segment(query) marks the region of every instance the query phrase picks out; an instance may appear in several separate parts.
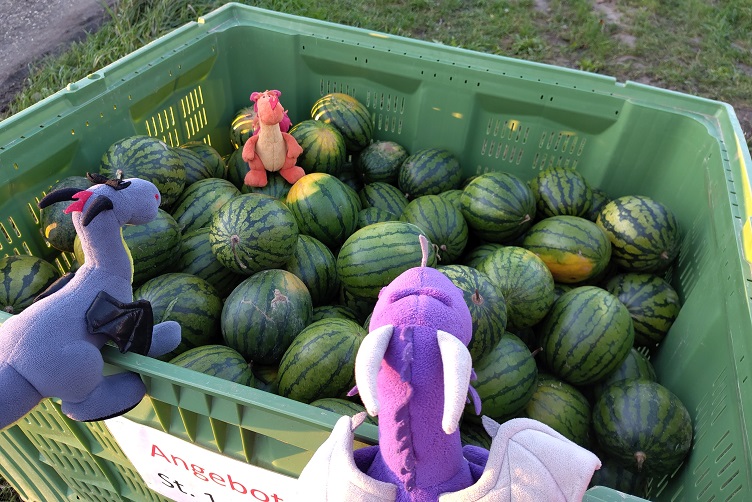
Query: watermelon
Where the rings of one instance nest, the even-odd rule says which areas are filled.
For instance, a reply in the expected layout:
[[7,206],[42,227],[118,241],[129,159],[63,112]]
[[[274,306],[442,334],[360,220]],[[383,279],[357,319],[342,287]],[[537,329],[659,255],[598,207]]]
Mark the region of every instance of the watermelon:
[[653,348],[663,340],[679,314],[681,306],[678,294],[668,282],[659,276],[647,273],[622,273],[614,276],[606,283],[605,288],[622,302],[627,308],[632,318],[635,332],[635,345]]
[[[65,214],[67,204],[52,204],[40,210],[40,224],[43,235],[46,241],[53,247],[61,251],[73,252],[74,248],[74,242],[76,235],[76,231],[70,214]],[[80,176],[69,176],[53,184],[48,193],[58,189],[67,188],[78,188],[81,190],[87,190],[92,184],[86,177]]]
[[311,322],[315,322],[327,318],[342,318],[351,320],[355,322],[360,322],[357,313],[352,309],[343,305],[320,305],[313,308],[313,313]]
[[678,220],[672,211],[663,204],[647,196],[627,195],[613,200],[604,205],[595,221],[605,232],[612,244],[612,254],[614,262],[625,270],[632,272],[661,272],[668,268],[679,253],[680,233]]
[[60,272],[55,266],[43,259],[29,255],[11,255],[0,258],[0,310],[10,314],[18,314],[31,305],[36,297],[42,293],[60,277]]
[[354,371],[355,357],[361,342],[366,335],[366,330],[353,321],[343,319],[326,319],[309,325],[295,338],[283,355],[279,365],[279,395],[298,401],[308,403],[325,397],[343,398],[355,386],[355,375]]
[[459,209],[462,210],[461,200],[462,194],[464,190],[462,189],[449,189],[451,190],[446,190],[438,194],[438,195],[454,205]]
[[656,373],[652,365],[646,356],[633,347],[630,351],[628,355],[616,370],[594,384],[592,389],[594,398],[598,398],[606,387],[626,380],[639,379],[644,379],[653,381],[657,381]]
[[569,284],[565,284],[555,283],[554,286],[554,301],[559,298],[562,294],[575,288],[576,286]]
[[452,281],[462,292],[466,303],[471,313],[473,333],[468,349],[474,361],[477,361],[492,351],[499,342],[504,334],[507,322],[507,313],[506,302],[500,289],[484,274],[470,267],[454,264],[436,268]]
[[643,498],[647,496],[646,491],[648,479],[644,474],[630,471],[621,465],[617,460],[606,454],[596,450],[594,452],[601,461],[601,467],[595,471],[591,479],[590,486],[600,486],[610,488],[625,494]]
[[589,447],[591,441],[590,434],[590,428],[592,412],[591,406],[584,394],[574,386],[553,376],[545,374],[539,374],[536,387],[530,399],[521,412],[521,416],[542,422],[572,441],[585,448]]
[[[380,290],[407,269],[422,265],[422,251],[418,235],[426,235],[415,225],[400,221],[392,221],[373,224],[358,230],[345,241],[340,250],[337,259],[337,271],[345,289],[355,296],[375,301]],[[436,262],[436,254],[431,247],[428,258],[428,266],[434,266]]]
[[552,167],[543,170],[529,182],[536,200],[536,214],[541,218],[562,215],[568,215],[582,217],[587,217],[593,201],[592,191],[584,176],[574,169],[562,167]]
[[596,187],[592,187],[592,203],[587,215],[586,216],[588,219],[594,222],[597,220],[597,217],[604,205],[610,201],[610,199],[605,191]]
[[[160,208],[155,219],[145,225],[126,225],[122,230],[123,239],[130,253],[133,265],[133,286],[137,287],[146,281],[168,271],[172,264],[176,253],[180,246],[182,238],[178,224],[171,215]],[[82,265],[85,261],[78,235],[74,242],[74,251],[77,261]]]
[[237,273],[221,264],[212,251],[209,235],[210,230],[207,226],[184,234],[175,257],[172,271],[187,273],[200,277],[210,283],[217,291],[221,298],[226,298],[235,287],[248,276]]
[[242,194],[233,198],[222,206],[213,216],[209,226],[212,251],[221,264],[239,274],[251,275],[262,270],[283,267],[293,255],[299,232],[295,217],[283,202],[269,196],[260,194]]
[[629,380],[609,386],[603,393],[593,406],[593,429],[600,446],[604,451],[630,470],[652,477],[672,474],[679,466],[690,451],[693,437],[693,428],[691,416],[679,398],[659,383],[647,380]]
[[246,360],[263,365],[273,365],[278,363],[292,341],[311,322],[312,312],[311,296],[304,283],[293,274],[282,269],[271,269],[258,272],[242,281],[225,300],[221,315],[221,332],[225,344],[241,353]]
[[593,286],[580,286],[565,293],[556,300],[540,327],[542,350],[542,358],[547,368],[558,377],[574,385],[585,385],[594,383],[616,370],[628,355],[634,343],[634,330],[628,310],[617,298],[601,288]]
[[[341,416],[349,416],[351,417],[359,413],[366,412],[365,407],[361,404],[355,403],[349,400],[340,398],[320,398],[308,404],[314,407],[329,411]],[[372,417],[367,414],[365,422],[377,425],[377,417]]]
[[318,99],[313,105],[311,111],[312,118],[334,126],[343,136],[347,151],[358,153],[371,143],[373,132],[373,122],[368,108],[355,98],[345,93],[330,93]]
[[244,107],[237,111],[230,125],[229,137],[232,145],[236,150],[242,149],[242,147],[247,140],[253,133],[254,128],[256,124],[256,113],[253,106],[247,106],[249,107]]
[[338,175],[338,179],[357,192],[358,192],[362,189],[364,185],[362,177],[356,170],[353,160],[350,159],[345,161],[342,166],[340,174]]
[[456,156],[448,150],[439,148],[430,148],[416,151],[404,160],[399,170],[397,184],[400,190],[410,199],[425,195],[435,195],[445,191],[459,188],[462,181],[462,168]]
[[[214,148],[208,144],[202,141],[189,141],[180,145],[180,148],[189,150],[197,154],[202,160],[204,164],[204,170],[199,173],[203,178],[221,178],[225,177],[226,165],[220,153]],[[186,170],[186,182],[188,185],[191,176]],[[192,182],[198,181],[196,179]]]
[[482,424],[466,421],[460,422],[460,434],[461,442],[463,446],[469,445],[483,448],[487,450],[491,448],[492,438],[485,429]]
[[432,243],[437,247],[436,251],[438,261],[443,264],[453,263],[463,252],[468,240],[469,229],[461,211],[457,207],[438,195],[425,195],[413,199],[405,208],[399,220],[414,224],[420,228]]
[[[233,184],[237,188],[241,191],[245,185],[244,182],[245,175],[249,172],[249,166],[242,158],[242,150],[234,150],[226,160],[226,174],[225,178]],[[267,173],[267,177],[269,178],[271,173]]]
[[397,184],[400,168],[402,164],[408,156],[407,150],[401,145],[393,141],[375,141],[363,149],[358,156],[358,169],[363,177],[365,183],[383,182],[393,185]]
[[336,249],[356,230],[358,221],[358,213],[362,207],[355,192],[334,176],[324,173],[312,173],[304,176],[292,186],[286,198],[286,203],[296,221],[301,233],[314,237],[332,249]]
[[223,205],[236,196],[240,195],[240,191],[229,181],[221,178],[207,178],[195,182],[186,188],[176,201],[171,213],[173,217],[180,227],[183,234],[209,225],[213,216]]
[[497,249],[498,249],[504,246],[498,243],[487,243],[474,246],[466,251],[461,260],[461,264],[475,268],[490,254]]
[[326,304],[336,297],[339,291],[339,280],[336,267],[336,258],[329,248],[320,241],[307,235],[299,235],[293,254],[284,269],[296,275],[306,286],[311,296],[313,307]]
[[[506,420],[515,416],[524,409],[532,397],[537,388],[538,370],[535,360],[530,351],[523,341],[513,334],[506,332],[493,349],[479,359],[474,359],[474,369],[478,378],[470,383],[477,391],[482,403],[482,415],[486,415],[497,420]],[[475,418],[474,411],[471,404],[465,411],[464,415],[468,418]]]
[[355,313],[357,321],[365,326],[369,326],[366,321],[372,312],[376,302],[376,299],[372,298],[367,298],[356,295],[347,290],[344,286],[343,282],[340,279],[340,289],[336,304],[344,307]]
[[243,184],[240,190],[241,193],[253,193],[264,194],[280,200],[284,202],[291,187],[290,183],[282,177],[282,175],[277,172],[267,172],[267,184],[263,187],[253,187]]
[[170,363],[183,368],[190,369],[205,374],[251,387],[256,386],[256,380],[250,366],[237,351],[221,344],[209,344],[187,350],[169,361]]
[[172,149],[180,158],[185,170],[185,181],[184,190],[192,184],[199,180],[210,178],[210,174],[209,169],[200,155],[192,150],[178,147]]
[[317,120],[309,119],[295,124],[288,133],[293,136],[304,152],[297,158],[297,165],[307,173],[319,172],[337,176],[341,173],[342,166],[346,158],[345,140],[339,130],[330,124]]
[[183,191],[186,179],[186,172],[181,158],[176,151],[160,139],[143,135],[134,135],[119,140],[111,144],[102,157],[100,165],[100,172],[110,178],[115,178],[121,170],[123,178],[141,178],[152,182],[158,189],[162,198],[161,207],[170,207]]
[[513,327],[519,328],[533,326],[544,318],[554,301],[554,281],[550,271],[539,257],[529,250],[514,246],[504,246],[492,252],[477,265],[477,269],[488,277],[500,290],[506,302],[507,308],[508,323]]
[[389,212],[400,217],[409,202],[406,196],[396,187],[387,183],[381,182],[373,182],[365,185],[359,192],[359,197],[363,207],[375,207]]
[[278,365],[264,365],[254,364],[252,367],[252,371],[254,375],[256,384],[255,385],[258,389],[275,394],[277,393],[278,379]]
[[524,236],[521,246],[537,254],[550,270],[555,281],[561,283],[580,283],[596,276],[606,269],[611,256],[611,244],[602,230],[594,223],[587,219],[577,216],[561,215],[546,218],[533,225]]
[[484,240],[491,242],[508,243],[524,233],[532,226],[536,213],[535,197],[529,186],[519,178],[511,173],[501,172],[489,172],[476,177],[465,186],[461,199],[462,211],[471,230]]
[[151,303],[155,323],[171,320],[178,322],[181,326],[181,343],[171,352],[159,357],[163,360],[169,360],[192,348],[213,343],[219,340],[220,316],[222,309],[222,301],[214,287],[205,280],[190,274],[177,272],[162,274],[149,280],[134,290],[133,294],[134,300],[145,300]]
[[360,210],[358,214],[358,223],[357,228],[362,228],[371,224],[388,221],[394,221],[399,220],[399,217],[388,211],[375,207],[367,207]]

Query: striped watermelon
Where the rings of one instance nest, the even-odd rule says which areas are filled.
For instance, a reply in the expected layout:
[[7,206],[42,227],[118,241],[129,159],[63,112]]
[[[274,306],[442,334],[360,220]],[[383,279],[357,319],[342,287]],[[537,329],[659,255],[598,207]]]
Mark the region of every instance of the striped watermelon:
[[400,167],[408,156],[407,150],[401,145],[393,141],[375,141],[360,152],[358,159],[358,168],[366,183],[383,182],[395,185],[397,184]]
[[605,231],[612,245],[612,254],[614,262],[628,272],[659,272],[665,270],[678,255],[680,242],[680,232],[677,218],[671,210],[660,202],[646,196],[629,195],[617,198],[604,205],[595,222]]
[[[537,388],[538,370],[535,360],[525,343],[513,334],[506,332],[493,349],[479,359],[474,359],[474,369],[478,379],[470,383],[477,391],[482,403],[482,415],[486,415],[497,420],[506,420],[515,416],[524,409],[532,397]],[[471,406],[466,409],[464,414],[467,419],[475,416]]]
[[268,365],[278,364],[291,342],[310,322],[312,315],[311,297],[304,283],[293,274],[282,269],[271,269],[258,272],[246,279],[234,289],[225,301],[221,316],[221,331],[225,344],[241,353],[245,359],[255,364]]
[[[73,252],[74,241],[76,236],[76,231],[71,218],[70,214],[65,214],[66,204],[52,204],[40,210],[40,224],[43,235],[46,241],[53,247],[61,251]],[[64,188],[78,188],[82,190],[88,189],[92,184],[86,177],[80,176],[71,176],[62,179],[51,186],[47,193]]]
[[[365,408],[362,404],[356,403],[346,399],[338,398],[321,398],[310,403],[311,406],[332,412],[342,416],[349,416],[351,417],[359,413],[366,412]],[[365,422],[377,425],[377,417],[372,417],[367,414]]]
[[521,246],[537,254],[550,270],[555,281],[561,283],[579,283],[595,277],[605,269],[611,257],[611,244],[602,230],[594,223],[587,219],[577,216],[561,215],[546,218],[533,225],[524,236]]
[[595,434],[599,444],[606,453],[616,459],[624,466],[649,477],[669,475],[677,469],[689,452],[692,444],[693,434],[692,419],[687,409],[678,397],[659,383],[646,380],[629,380],[609,386],[594,405],[592,421]]
[[504,246],[492,252],[482,261],[477,265],[477,269],[488,277],[501,291],[506,301],[508,322],[511,327],[519,328],[533,326],[544,318],[554,301],[554,281],[550,271],[539,257],[527,249],[514,246]]
[[461,290],[471,314],[473,328],[471,341],[468,345],[468,349],[474,361],[477,361],[492,351],[499,342],[504,334],[507,322],[507,313],[506,302],[500,289],[484,274],[470,267],[455,264],[443,266],[437,268]]
[[388,221],[394,221],[399,220],[399,217],[388,211],[375,207],[367,207],[360,210],[358,214],[358,223],[357,228],[362,228],[371,224]]
[[160,139],[143,135],[137,135],[124,138],[115,142],[106,150],[101,159],[100,172],[110,178],[115,178],[120,170],[125,178],[141,178],[152,182],[158,189],[162,198],[161,207],[168,207],[172,205],[182,192],[185,186],[186,176],[185,168],[180,156],[170,147]]
[[542,349],[542,358],[547,368],[558,377],[574,385],[585,385],[594,383],[616,370],[628,355],[634,343],[634,330],[628,310],[617,298],[601,288],[593,286],[582,286],[565,293],[557,299],[540,327]]
[[624,273],[615,275],[606,283],[605,288],[622,302],[627,308],[632,318],[635,332],[635,344],[639,346],[654,347],[663,340],[679,314],[681,306],[678,294],[668,282],[659,276],[647,273]]
[[602,452],[595,450],[594,452],[601,461],[601,467],[595,471],[591,479],[590,486],[600,486],[610,488],[625,494],[631,495],[642,498],[647,497],[646,491],[648,479],[644,474],[632,472],[621,465],[617,460]]
[[486,449],[491,449],[492,438],[485,429],[482,424],[465,421],[460,422],[460,435],[462,446],[470,445]]
[[0,310],[10,314],[18,314],[32,304],[35,298],[49,287],[60,277],[60,273],[55,266],[43,259],[29,255],[11,255],[0,258]]
[[638,379],[644,379],[653,381],[657,381],[656,373],[652,365],[646,356],[633,347],[630,351],[628,355],[616,370],[594,384],[592,389],[594,398],[599,398],[605,388],[613,384],[627,380]]
[[464,190],[459,188],[455,189],[446,190],[438,194],[438,195],[454,205],[459,209],[462,210],[461,200],[462,194]]
[[554,288],[554,300],[558,299],[558,298],[566,292],[571,290],[578,286],[576,286],[569,284],[565,284],[555,283]]
[[591,440],[590,435],[590,430],[592,411],[590,403],[582,392],[572,385],[555,377],[545,374],[539,374],[536,387],[533,394],[521,413],[522,416],[542,422],[572,441],[585,448],[589,448]]
[[461,260],[461,264],[475,268],[490,254],[494,251],[504,246],[498,243],[486,243],[474,246],[470,249],[467,249]]
[[341,279],[340,280],[340,290],[337,300],[337,304],[345,307],[354,312],[359,323],[367,327],[368,325],[366,321],[371,314],[377,300],[373,298],[367,298],[356,295],[346,289]]
[[531,226],[536,215],[535,197],[528,185],[515,175],[504,172],[490,172],[475,177],[464,189],[461,199],[462,211],[471,230],[483,239],[490,242],[507,243],[526,232]]
[[343,136],[347,151],[358,153],[370,144],[373,134],[373,122],[368,108],[355,98],[345,93],[330,93],[318,99],[314,104],[311,111],[312,118],[334,126]]
[[358,323],[359,319],[357,313],[352,309],[343,305],[321,305],[313,308],[312,323],[327,318],[339,318],[348,319]]
[[289,132],[303,149],[303,153],[297,158],[297,165],[304,169],[306,173],[318,172],[338,176],[341,172],[346,156],[345,140],[339,130],[330,124],[317,120],[309,119],[298,123],[291,128]]
[[396,187],[384,182],[373,182],[365,185],[359,192],[359,197],[363,207],[375,207],[389,212],[400,217],[409,202],[406,196]]
[[171,214],[180,227],[183,234],[209,225],[213,216],[223,205],[236,196],[240,195],[240,191],[229,181],[221,178],[207,178],[195,182],[186,188],[174,204]]
[[357,192],[358,192],[364,187],[362,176],[356,171],[353,160],[350,158],[344,162],[338,177],[345,184]]
[[133,294],[134,300],[148,300],[151,304],[155,323],[171,320],[178,322],[181,326],[182,341],[177,348],[158,358],[166,361],[192,348],[213,343],[219,340],[220,326],[220,316],[222,309],[222,301],[217,292],[207,281],[193,275],[180,272],[162,274],[149,280],[134,290]]
[[334,176],[324,173],[310,173],[298,180],[291,188],[286,198],[286,204],[296,221],[301,233],[314,237],[332,249],[337,249],[356,230],[358,221],[358,213],[361,209],[361,205],[355,192]]
[[355,375],[354,371],[355,357],[361,342],[367,333],[365,329],[352,321],[341,319],[326,319],[309,325],[296,337],[282,357],[279,367],[279,395],[298,401],[308,403],[327,397],[343,398],[355,386]]
[[282,267],[292,256],[299,233],[298,227],[294,216],[283,202],[263,194],[241,194],[228,201],[214,214],[209,226],[211,248],[219,262],[237,273],[251,275],[261,270]]
[[221,264],[212,251],[209,235],[210,230],[207,226],[184,234],[181,240],[175,259],[172,270],[194,275],[207,281],[216,289],[221,298],[226,298],[235,287],[248,276],[239,274]]
[[588,219],[594,222],[597,220],[597,217],[601,210],[610,200],[610,199],[606,192],[596,187],[592,187],[592,203],[587,215],[586,216]]
[[462,169],[458,159],[454,154],[447,150],[439,148],[430,148],[416,151],[404,160],[399,170],[397,186],[410,199],[425,195],[434,195],[448,190],[457,189],[461,186],[462,178]]
[[174,365],[233,382],[252,387],[256,386],[256,380],[250,366],[240,354],[232,348],[219,344],[210,344],[187,350],[169,361]]
[[292,257],[286,264],[284,269],[296,275],[306,286],[311,296],[313,306],[325,305],[338,295],[340,285],[336,267],[336,258],[329,248],[320,241],[307,235],[299,235]]
[[[139,225],[128,225],[122,228],[122,236],[130,253],[133,265],[133,283],[134,287],[169,270],[173,262],[175,254],[180,247],[182,237],[177,223],[171,215],[159,208],[156,218],[147,224]],[[85,260],[81,247],[81,240],[77,236],[74,242],[74,253],[78,263],[83,264]]]
[[[234,150],[226,160],[226,173],[225,178],[233,184],[238,190],[243,190],[244,185],[244,178],[249,170],[249,166],[242,158],[242,150]],[[268,177],[272,173],[267,173]]]
[[536,214],[541,218],[562,215],[568,215],[582,217],[587,217],[593,201],[592,189],[584,177],[576,169],[561,167],[551,167],[542,171],[529,182],[536,200]]
[[253,130],[256,124],[256,113],[252,105],[248,107],[244,107],[237,111],[230,125],[229,135],[231,144],[236,150],[241,149],[247,139],[253,134]]
[[184,190],[192,184],[201,179],[206,179],[211,177],[203,158],[197,153],[191,150],[179,147],[171,148],[180,158],[185,170],[185,181]]
[[[419,235],[425,235],[418,227],[406,222],[394,221],[373,224],[358,230],[345,241],[340,250],[337,259],[337,269],[344,288],[354,296],[376,301],[379,291],[407,269],[420,266],[422,257]],[[434,266],[436,262],[436,253],[430,248],[427,266]]]
[[421,229],[432,243],[437,247],[436,251],[438,261],[443,264],[453,263],[463,252],[468,240],[469,229],[461,211],[457,207],[438,195],[425,195],[413,199],[405,208],[400,218],[403,221],[414,224]]
[[[189,141],[180,145],[180,148],[189,150],[195,153],[202,159],[204,166],[204,170],[199,175],[204,178],[221,178],[225,177],[225,172],[226,168],[225,163],[220,153],[214,148],[208,144],[202,141]],[[191,176],[186,170],[186,182],[188,185],[191,178]],[[192,183],[202,178],[197,177]]]
[[277,394],[278,378],[278,365],[264,365],[254,364],[252,367],[252,371],[254,375],[256,383],[255,387],[266,392]]
[[267,195],[280,200],[284,202],[291,187],[290,183],[286,180],[277,172],[267,172],[267,184],[263,187],[253,187],[243,184],[240,190],[241,193],[254,193]]

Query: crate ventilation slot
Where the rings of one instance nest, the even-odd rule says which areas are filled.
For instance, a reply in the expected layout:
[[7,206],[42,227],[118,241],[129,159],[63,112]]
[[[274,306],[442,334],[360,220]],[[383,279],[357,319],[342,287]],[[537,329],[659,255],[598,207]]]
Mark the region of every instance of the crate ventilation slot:
[[376,130],[401,134],[403,123],[403,115],[405,111],[405,98],[396,94],[391,94],[375,91],[368,91],[366,95],[365,105],[371,113],[373,124]]
[[343,82],[338,82],[330,80],[324,79],[320,79],[320,95],[323,96],[332,93],[343,93],[347,94],[351,96],[355,96],[355,87]]
[[[203,94],[200,84],[178,101],[178,111],[173,104],[157,113],[145,121],[146,131],[149,136],[161,138],[166,143],[173,147],[177,147],[187,140],[193,139],[200,135],[208,124]],[[211,144],[206,135],[205,142]],[[182,135],[180,130],[182,125]]]

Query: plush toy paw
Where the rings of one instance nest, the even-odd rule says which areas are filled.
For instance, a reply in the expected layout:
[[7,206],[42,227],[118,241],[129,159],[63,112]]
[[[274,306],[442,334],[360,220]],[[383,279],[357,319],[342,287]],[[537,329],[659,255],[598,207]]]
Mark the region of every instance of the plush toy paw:
[[265,169],[252,169],[245,175],[244,182],[246,186],[253,187],[262,187],[266,186],[267,182],[267,175]]
[[279,171],[279,174],[287,181],[292,185],[305,175],[304,171],[301,167],[297,166],[291,166],[293,167],[283,169]]
[[146,392],[146,388],[139,375],[131,372],[112,374],[103,378],[98,386],[84,400],[74,403],[63,401],[60,409],[71,419],[79,421],[95,421],[108,419],[128,412],[140,403]]
[[175,349],[180,343],[182,339],[181,334],[181,325],[175,321],[166,321],[155,325],[154,324],[151,345],[147,355],[150,357],[158,357],[168,353]]

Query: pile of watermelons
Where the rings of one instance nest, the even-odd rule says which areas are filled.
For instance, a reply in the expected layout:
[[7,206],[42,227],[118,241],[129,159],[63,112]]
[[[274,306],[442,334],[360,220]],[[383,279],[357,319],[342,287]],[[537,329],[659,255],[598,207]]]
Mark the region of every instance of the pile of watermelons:
[[[604,463],[592,482],[641,496],[649,479],[671,474],[690,451],[693,424],[682,402],[657,382],[649,352],[660,343],[680,311],[679,297],[663,276],[678,254],[680,237],[675,215],[659,201],[638,194],[610,200],[573,168],[549,167],[528,181],[508,172],[492,172],[465,179],[458,157],[439,146],[411,152],[397,142],[375,140],[369,109],[349,95],[332,93],[312,104],[311,118],[295,124],[289,132],[304,149],[297,163],[309,173],[292,186],[272,172],[266,187],[253,190],[242,184],[248,168],[239,154],[255,123],[252,108],[241,109],[228,129],[234,151],[225,157],[202,141],[171,147],[154,137],[124,137],[103,153],[100,172],[149,179],[162,191],[163,205],[155,221],[122,230],[134,262],[134,297],[151,301],[156,322],[172,319],[183,325],[183,343],[163,360],[341,413],[351,414],[364,410],[357,397],[346,398],[354,383],[354,357],[367,330],[368,318],[380,289],[405,270],[421,263],[420,233],[432,243],[428,264],[442,270],[463,292],[473,317],[474,336],[470,346],[478,379],[472,382],[483,402],[482,413],[501,421],[520,415],[540,420],[579,444],[596,452]],[[0,308],[17,314],[58,276],[57,268],[37,257],[16,256],[0,259]],[[70,219],[56,205],[42,211],[42,230],[50,245],[83,259]],[[462,421],[463,441],[488,447],[490,440],[469,407]],[[84,177],[61,180],[56,186],[89,186]]]

